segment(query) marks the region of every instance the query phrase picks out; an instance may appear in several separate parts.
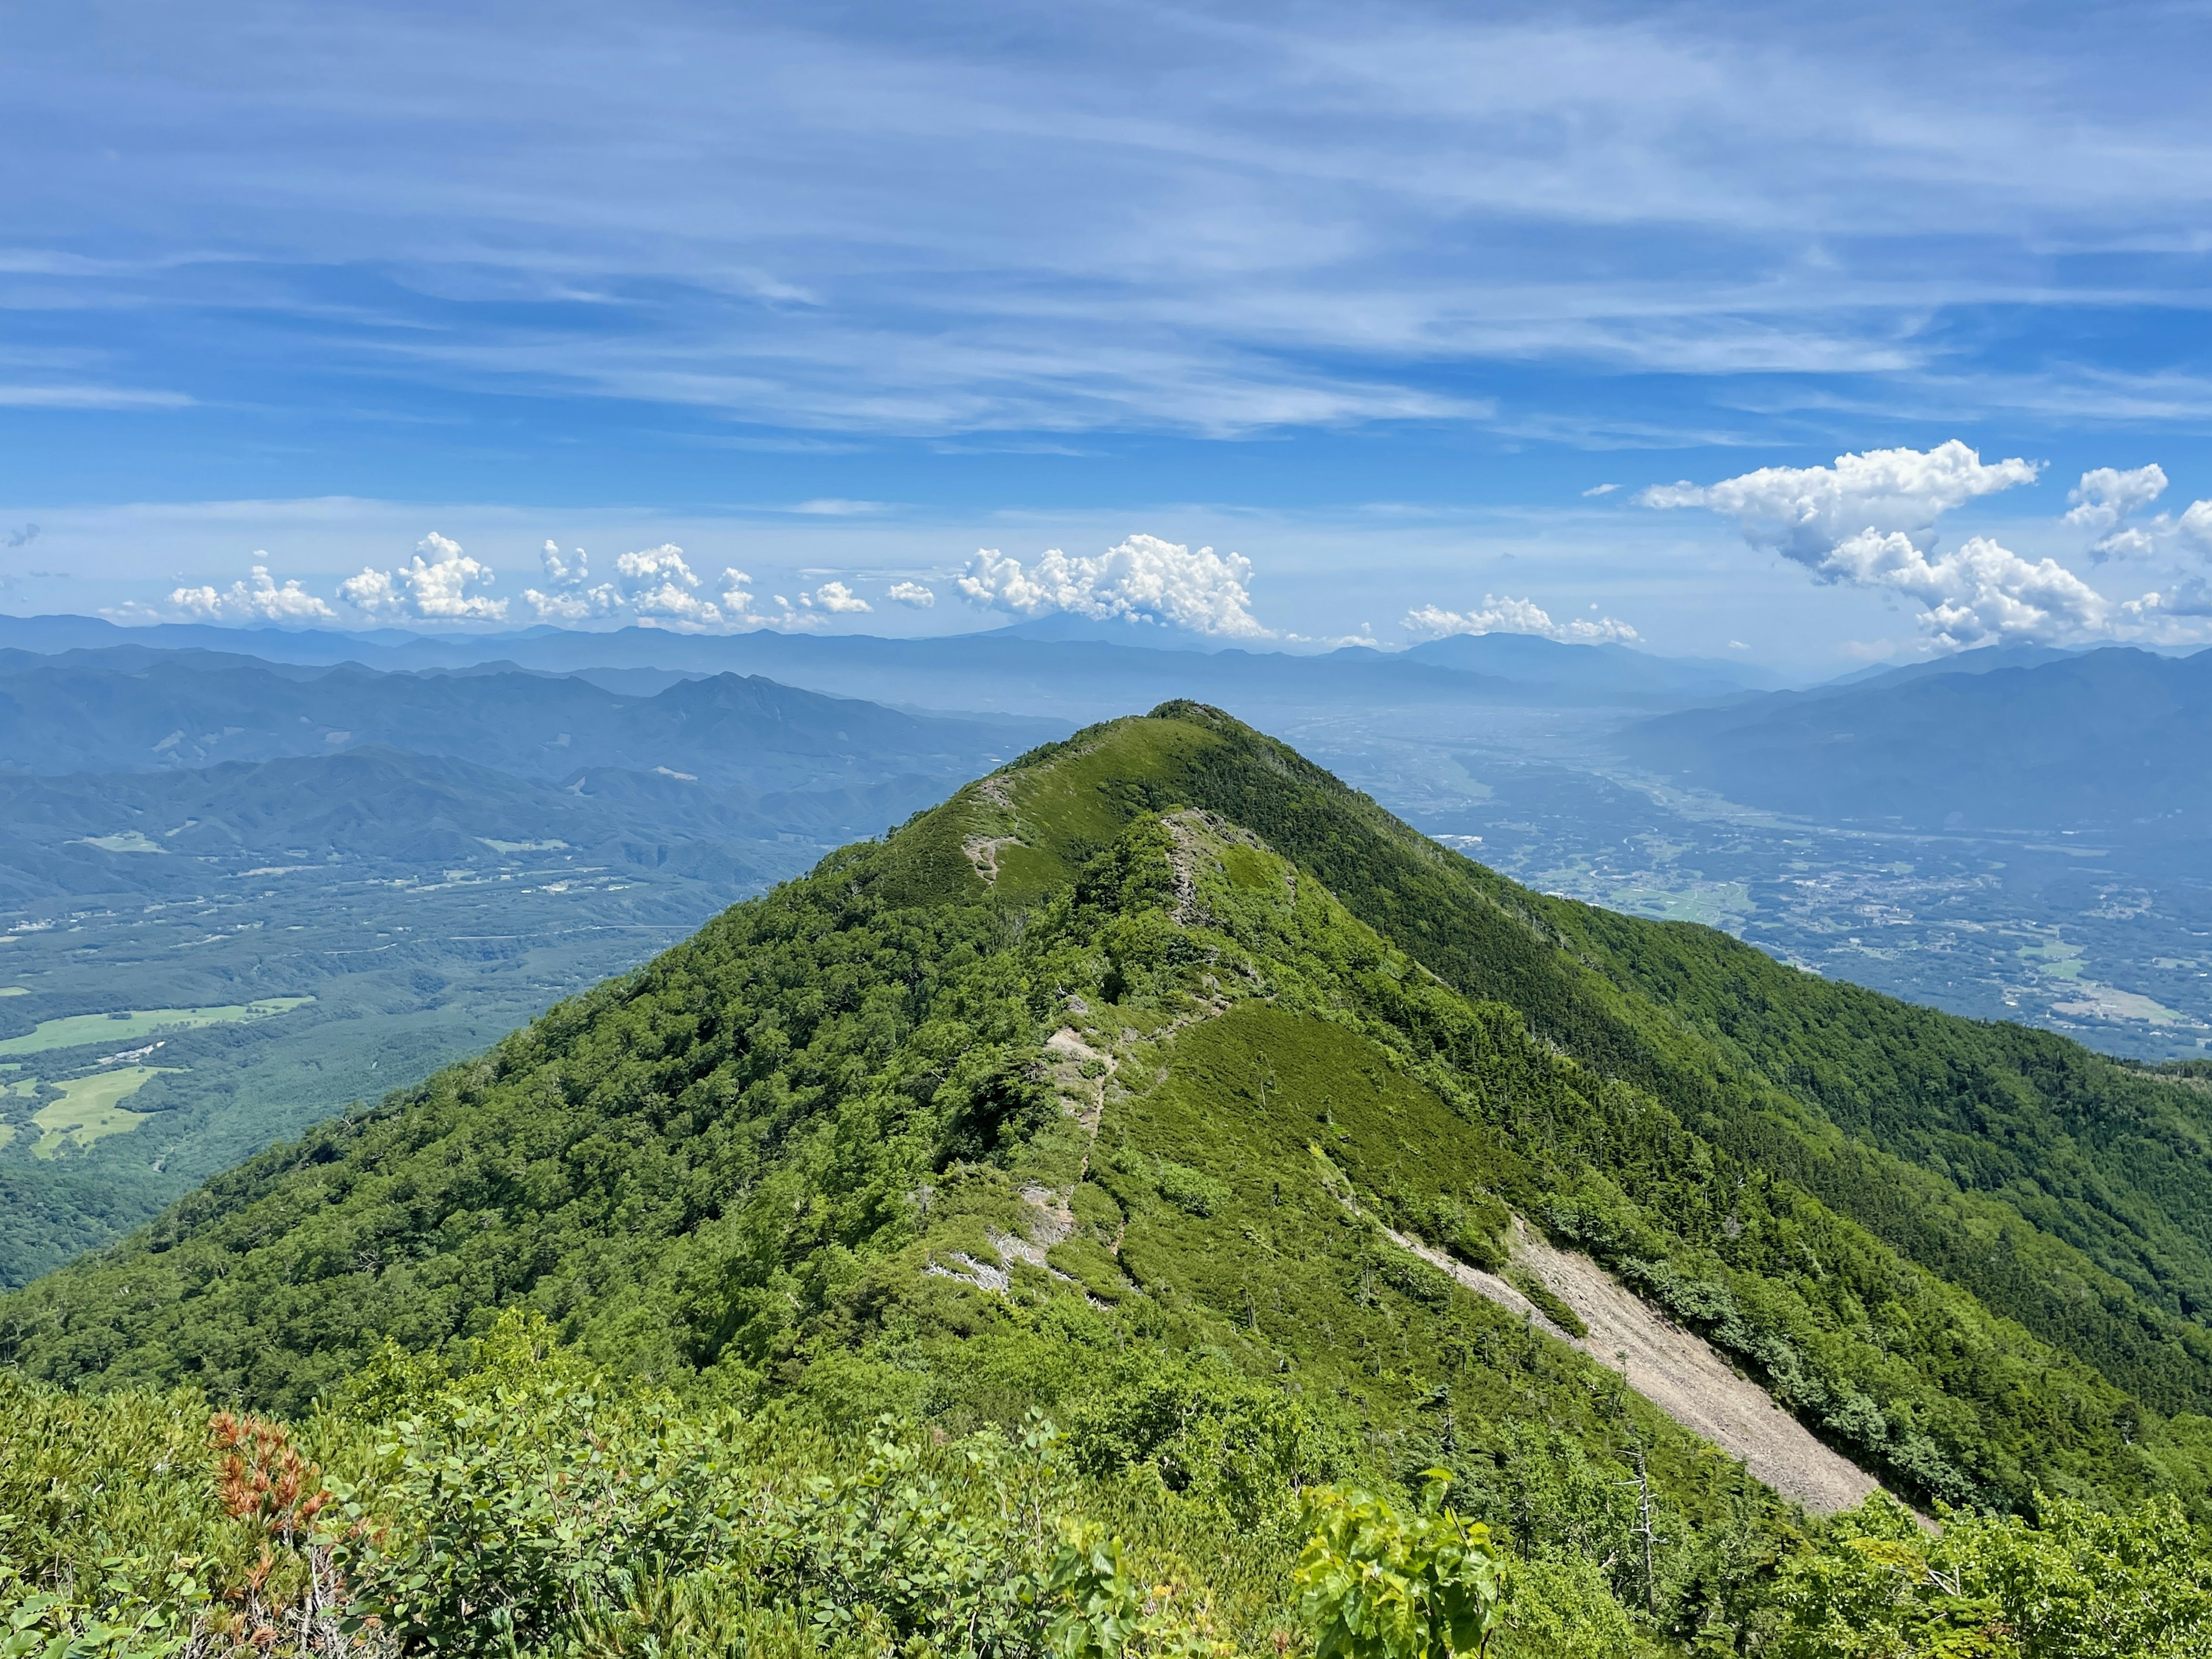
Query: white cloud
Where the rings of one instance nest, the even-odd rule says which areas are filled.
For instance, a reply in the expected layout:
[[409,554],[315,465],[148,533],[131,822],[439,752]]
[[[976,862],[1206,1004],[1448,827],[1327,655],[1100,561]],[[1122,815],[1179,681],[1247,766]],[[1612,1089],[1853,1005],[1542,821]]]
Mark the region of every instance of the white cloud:
[[548,539],[539,556],[549,590],[526,589],[522,597],[541,621],[570,623],[618,617],[674,624],[682,628],[718,629],[728,621],[722,608],[699,592],[702,580],[690,567],[681,548],[672,544],[624,553],[616,558],[616,580],[591,583],[589,555],[580,547],[564,556],[556,544]]
[[[756,609],[756,599],[750,590],[750,578],[747,573],[734,568],[725,568],[721,576],[721,590],[719,596],[720,611],[726,627],[745,630],[778,625],[780,617],[765,614]],[[778,600],[786,614],[790,611],[787,603]]]
[[171,392],[94,386],[0,384],[0,407],[97,410],[125,410],[184,408],[192,406],[197,401],[186,394]]
[[795,608],[787,598],[781,594],[773,595],[775,611],[763,611],[750,590],[751,579],[746,572],[726,567],[722,574],[721,608],[728,625],[744,629],[768,628],[786,630],[818,629],[823,625],[822,616]]
[[873,608],[863,599],[853,593],[844,581],[832,580],[819,586],[811,595],[802,592],[799,599],[800,605],[841,614],[867,613]]
[[[336,612],[324,600],[305,591],[297,580],[288,580],[280,586],[273,581],[265,565],[253,565],[249,580],[233,583],[226,591],[209,586],[176,588],[169,596],[170,605],[193,616],[220,622],[270,622],[292,623],[336,619]],[[255,556],[265,558],[267,554],[258,551]]]
[[[1984,465],[1978,453],[1955,439],[1928,452],[1895,449],[1839,457],[1833,468],[1768,468],[1704,487],[1685,483],[1646,489],[1638,500],[1654,507],[1705,507],[1735,520],[1747,541],[1806,565],[1820,580],[1897,593],[1919,605],[1918,624],[1933,642],[1952,649],[1995,640],[2109,637],[2129,626],[2129,614],[2054,560],[2031,561],[1984,536],[1973,537],[1953,552],[1936,554],[1936,522],[1942,514],[1979,497],[2034,481],[2039,465],[2015,458]],[[2116,524],[2130,502],[2151,500],[2165,481],[2155,468],[2087,474],[2069,520],[2092,526],[2106,513]]]
[[1408,612],[1401,623],[1407,631],[1425,639],[1495,633],[1534,635],[1565,642],[1596,644],[1634,641],[1640,637],[1633,626],[1607,616],[1593,619],[1576,618],[1559,624],[1532,600],[1508,596],[1502,599],[1486,594],[1481,609],[1458,613],[1431,604]]
[[[2152,489],[2136,500],[2109,510],[2102,501],[2086,501],[2066,515],[2066,522],[2106,531],[2089,550],[2098,563],[2114,557],[2145,558],[2180,555],[2212,556],[2212,500],[2197,500],[2178,514],[2162,514],[2142,525],[2122,522],[2135,506],[2148,504],[2159,491]],[[2152,465],[2136,474],[2111,475],[2125,481],[2145,473],[2156,474],[2160,490],[2166,483],[2161,471]],[[2084,474],[2084,490],[2099,474]]]
[[1923,605],[1919,625],[1939,645],[1954,649],[2002,639],[2043,640],[2098,635],[2110,631],[2112,607],[2102,595],[2051,558],[2033,562],[1986,537],[1973,537],[1954,551],[1932,558],[1903,532],[1867,530],[1836,546],[1820,568],[1824,577],[1904,593]]
[[531,607],[539,622],[574,623],[613,614],[619,602],[611,586],[604,585],[597,589],[549,593],[535,588],[525,589],[521,597]]
[[2127,471],[2103,467],[2085,471],[2068,498],[2073,505],[2062,521],[2097,538],[2090,550],[2093,558],[2100,562],[2112,556],[2151,552],[2153,540],[2140,529],[2124,527],[2129,514],[2152,503],[2167,488],[2168,479],[2160,466],[2153,464]]
[[823,626],[823,615],[867,614],[873,608],[842,580],[831,580],[799,596],[797,604],[775,595],[773,610],[762,607],[750,589],[750,575],[732,567],[723,569],[719,593],[708,592],[681,547],[671,543],[622,554],[615,561],[615,580],[589,586],[589,557],[581,548],[567,556],[549,541],[541,557],[551,592],[529,589],[523,595],[542,620],[572,622],[600,617],[623,618],[682,629],[747,630],[763,628],[811,629]]
[[2173,532],[2178,541],[2199,556],[2212,556],[2212,500],[2197,500],[2184,511],[2173,525]]
[[433,531],[424,537],[409,563],[387,573],[368,568],[339,585],[339,596],[355,608],[373,617],[440,622],[505,620],[508,602],[470,591],[495,580],[492,568],[465,553],[459,544]]
[[2202,618],[2212,617],[2212,585],[2201,574],[2183,578],[2168,592],[2150,592],[2120,607],[2134,620],[2140,622],[2154,637],[2168,637],[2175,631],[2160,625],[2164,618]]
[[933,590],[922,583],[910,580],[902,580],[891,585],[888,591],[888,597],[894,602],[911,608],[924,609],[933,607],[936,602],[936,595]]
[[695,591],[700,584],[698,577],[689,568],[681,548],[672,544],[664,544],[655,548],[625,553],[618,556],[615,566],[619,575],[632,581],[642,580],[650,584],[674,584]]
[[583,549],[574,549],[572,556],[563,556],[557,544],[550,539],[544,543],[539,559],[551,592],[527,587],[521,595],[540,622],[574,623],[615,614],[621,608],[621,594],[611,583],[589,586],[588,557]]
[[636,617],[715,629],[725,623],[725,613],[713,600],[699,595],[701,579],[690,569],[681,548],[671,543],[623,554],[616,560],[616,569],[623,585],[613,591],[616,606]]
[[714,602],[704,599],[670,579],[628,592],[623,601],[635,617],[671,621],[708,628],[717,627],[725,621],[724,614]]
[[2068,498],[2073,505],[2063,521],[2097,534],[2106,533],[2117,526],[2129,514],[2154,501],[2167,488],[2168,479],[2159,465],[2153,464],[2124,471],[2109,467],[2086,471]]
[[1931,545],[1933,528],[1941,514],[1981,496],[2035,482],[2041,465],[2014,458],[1985,465],[1973,449],[1954,439],[1927,452],[1900,448],[1839,456],[1832,467],[1765,468],[1706,487],[1686,483],[1648,488],[1637,497],[1641,505],[1656,508],[1702,507],[1735,520],[1746,539],[1822,573],[1831,551],[1844,539],[1868,530],[1903,532],[1919,548]]
[[583,583],[588,580],[588,559],[584,549],[579,548],[574,550],[572,564],[564,558],[556,543],[550,538],[544,543],[540,556],[542,568],[547,582],[558,586]]
[[970,601],[1016,615],[1031,617],[1061,611],[1101,620],[1111,618],[1149,621],[1211,635],[1242,638],[1273,637],[1249,611],[1251,561],[1241,554],[1218,555],[1210,546],[1196,550],[1138,533],[1095,558],[1071,557],[1059,549],[1048,549],[1030,568],[994,550],[979,550],[957,585]]
[[1601,497],[1618,490],[1621,487],[1616,483],[1606,483],[1585,489],[1580,493],[1585,498]]

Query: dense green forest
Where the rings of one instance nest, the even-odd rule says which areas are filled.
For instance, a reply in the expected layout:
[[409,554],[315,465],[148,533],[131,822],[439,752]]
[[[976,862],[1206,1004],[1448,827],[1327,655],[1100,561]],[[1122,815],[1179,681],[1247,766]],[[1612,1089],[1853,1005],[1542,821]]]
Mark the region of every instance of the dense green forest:
[[[1206,708],[1178,703],[1032,753],[878,842],[859,844],[466,1062],[220,1176],[139,1234],[0,1302],[4,1559],[18,1651],[160,1652],[162,1643],[498,1652],[1430,1652],[2100,1653],[2197,1652],[2212,1630],[2212,1382],[2204,1099],[2191,1080],[2119,1066],[2052,1037],[1946,1018],[1796,972],[1705,930],[1624,919],[1531,894],[1424,839],[1280,746]],[[1434,1263],[1507,1273],[1521,1224],[1589,1258],[1728,1358],[1893,1493],[1834,1519],[1790,1506],[1595,1362]]]

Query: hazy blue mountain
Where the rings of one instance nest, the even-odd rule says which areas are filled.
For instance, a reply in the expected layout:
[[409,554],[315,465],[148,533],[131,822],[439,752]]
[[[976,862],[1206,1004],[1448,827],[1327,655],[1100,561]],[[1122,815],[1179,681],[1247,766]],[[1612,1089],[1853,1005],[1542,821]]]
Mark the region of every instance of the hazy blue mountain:
[[[1200,697],[1235,709],[1364,708],[1431,705],[1593,708],[1676,706],[1767,683],[1744,665],[1663,659],[1622,647],[1568,647],[1526,636],[1500,635],[1395,653],[1356,648],[1312,655],[1245,647],[1153,626],[1053,617],[978,633],[915,640],[793,634],[682,635],[640,626],[596,633],[542,628],[492,635],[372,639],[319,630],[228,629],[177,624],[127,631],[72,618],[0,618],[0,646],[52,653],[104,646],[256,654],[272,661],[325,667],[349,662],[383,671],[472,670],[502,662],[524,671],[580,675],[630,691],[666,686],[676,676],[756,675],[820,692],[906,707],[1098,718],[1178,696]],[[1495,667],[1466,658],[1487,652]]]
[[1079,641],[1129,646],[1146,649],[1164,649],[1212,653],[1232,645],[1234,641],[1145,618],[1116,617],[1098,619],[1059,611],[989,631],[998,637],[1050,642]]
[[1617,644],[1571,644],[1535,635],[1495,633],[1454,635],[1415,647],[1402,653],[1405,659],[1486,674],[1531,685],[1550,686],[1589,694],[1609,694],[1629,701],[1674,702],[1707,699],[1776,688],[1778,678],[1750,665],[1702,659],[1669,659]]
[[2036,666],[2080,654],[2075,649],[2030,643],[2015,643],[1984,647],[1901,665],[1877,664],[1838,677],[1813,690],[1838,690],[1857,686],[1899,684],[1917,679],[1952,674],[1990,672],[2002,669]]
[[45,654],[131,646],[171,651],[191,649],[252,654],[263,659],[328,665],[372,653],[404,650],[420,641],[419,635],[397,629],[375,629],[350,634],[336,630],[227,627],[206,623],[170,623],[127,628],[100,618],[70,616],[0,617],[0,647]]
[[2202,838],[2212,829],[2212,770],[2203,763],[2212,745],[2212,652],[2177,659],[2117,647],[2011,667],[1905,674],[1852,687],[1767,696],[1725,707],[1673,713],[1633,726],[1622,739],[1624,750],[1653,770],[1677,776],[1749,805],[1833,822],[1881,821],[1925,828],[2093,830],[2148,842]]
[[585,765],[669,769],[720,786],[779,790],[813,787],[834,777],[879,782],[887,773],[960,773],[1008,757],[1065,730],[1055,721],[938,720],[732,674],[674,683],[653,696],[627,696],[577,678],[523,672],[385,673],[348,664],[315,672],[234,658],[126,654],[111,667],[98,653],[0,661],[0,768],[33,773],[155,769],[329,752],[367,744],[460,758],[533,777],[562,777]]

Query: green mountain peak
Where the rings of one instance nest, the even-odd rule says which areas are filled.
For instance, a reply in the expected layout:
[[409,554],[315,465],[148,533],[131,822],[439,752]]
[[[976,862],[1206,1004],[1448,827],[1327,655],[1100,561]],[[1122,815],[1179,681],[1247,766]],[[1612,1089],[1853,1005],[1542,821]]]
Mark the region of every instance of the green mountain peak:
[[[1682,1395],[1725,1390],[1731,1368],[1785,1408],[1803,1445],[1760,1468],[1811,1499],[1863,1468],[1913,1502],[2019,1506],[2039,1491],[2116,1501],[2167,1490],[2205,1513],[2212,1471],[2212,1340],[2196,1316],[2212,1297],[2204,1103],[2192,1088],[2018,1028],[1975,1025],[1808,976],[1709,930],[1623,918],[1534,894],[1430,842],[1283,746],[1209,708],[1177,702],[1024,756],[879,841],[848,848],[631,975],[558,1006],[484,1055],[252,1160],[126,1242],[0,1302],[0,1354],[34,1376],[100,1385],[196,1382],[216,1397],[292,1409],[358,1388],[381,1349],[462,1357],[519,1309],[617,1372],[719,1397],[805,1399],[856,1420],[895,1407],[957,1428],[1052,1410],[1100,1465],[1151,1463],[1172,1484],[1474,1466],[1537,1422],[1581,1456],[1633,1442],[1669,1502],[1710,1517],[1759,1490],[1682,1426]],[[1601,1343],[1653,1333],[1707,1382],[1620,1376]],[[1241,1451],[1191,1449],[1199,1422],[1233,1425]]]

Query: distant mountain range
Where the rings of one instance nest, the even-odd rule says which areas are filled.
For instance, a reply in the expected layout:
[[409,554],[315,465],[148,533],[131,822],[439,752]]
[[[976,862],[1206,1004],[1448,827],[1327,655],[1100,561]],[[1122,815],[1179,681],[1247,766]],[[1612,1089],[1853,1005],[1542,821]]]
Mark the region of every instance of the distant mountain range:
[[[975,774],[1069,732],[1070,722],[1027,714],[937,718],[729,672],[677,672],[647,663],[570,676],[495,662],[407,667],[260,659],[236,647],[276,642],[391,660],[405,641],[183,630],[153,638],[70,622],[11,630],[15,647],[0,647],[0,1038],[31,1041],[0,1060],[0,1284],[109,1241],[216,1168],[398,1079],[415,1078],[578,988],[633,969],[732,902],[791,877],[838,842],[883,835]],[[85,1090],[104,1091],[105,1116],[52,1134],[40,1112],[66,1111]],[[192,1009],[239,1007],[283,998],[286,1019],[192,1024]],[[118,1073],[112,1015],[160,1032],[132,1050],[149,1065]]]
[[1049,619],[982,633],[915,640],[787,634],[687,635],[644,627],[593,633],[544,628],[492,635],[422,636],[168,625],[128,630],[83,617],[0,618],[0,647],[52,654],[109,650],[250,653],[270,663],[328,667],[349,662],[386,672],[475,669],[494,661],[530,672],[586,675],[610,684],[609,675],[763,675],[787,685],[909,708],[1056,714],[1081,720],[1112,715],[1177,696],[1200,696],[1237,708],[1449,704],[1660,709],[1772,686],[1773,678],[1745,664],[1680,661],[1618,647],[1565,644],[1527,635],[1492,635],[1443,641],[1399,653],[1353,647],[1316,655],[1241,648],[1175,632]]
[[1066,723],[1042,718],[933,718],[730,673],[694,678],[646,670],[612,671],[641,691],[505,665],[405,672],[273,663],[236,653],[129,645],[47,654],[0,649],[0,901],[121,893],[191,893],[207,880],[205,862],[363,860],[431,867],[481,859],[501,845],[558,845],[613,866],[669,863],[733,891],[778,878],[792,866],[782,840],[824,843],[877,832],[940,799],[957,779],[1066,733]]
[[1730,696],[1749,690],[1771,690],[1781,683],[1774,677],[1750,665],[1708,659],[1662,658],[1619,644],[1583,645],[1565,643],[1535,635],[1494,633],[1477,635],[1455,635],[1412,647],[1402,653],[1403,660],[1492,676],[1533,687],[1552,687],[1587,695],[1616,694],[1625,701],[1648,701],[1668,697],[1687,702]]
[[0,769],[33,772],[142,770],[331,752],[365,743],[464,759],[539,777],[564,777],[587,765],[681,772],[714,786],[782,790],[895,771],[957,774],[979,761],[999,761],[1066,730],[1054,720],[932,719],[731,673],[677,683],[642,698],[608,690],[585,679],[520,671],[381,672],[349,663],[313,672],[225,653],[76,652],[58,659],[0,652]]
[[2162,842],[2206,838],[2212,825],[2212,651],[2176,659],[2121,647],[2069,654],[2030,647],[2005,661],[1979,652],[1844,685],[1777,694],[1662,715],[1630,726],[1619,739],[1622,751],[1644,765],[1752,805],[1831,822],[1881,822],[1933,830],[2085,830]]

